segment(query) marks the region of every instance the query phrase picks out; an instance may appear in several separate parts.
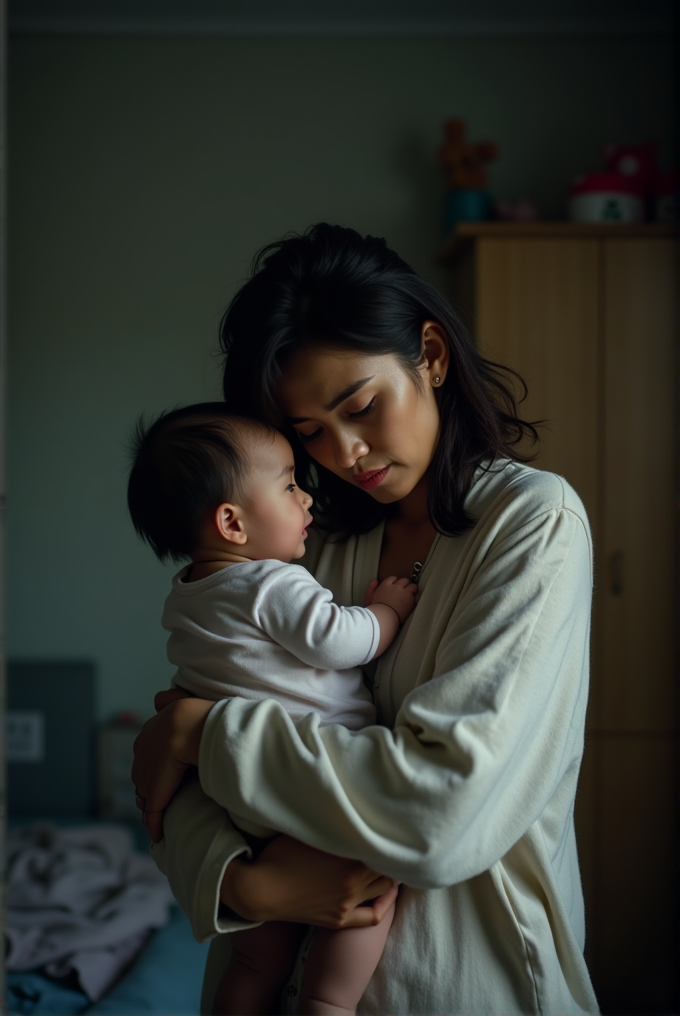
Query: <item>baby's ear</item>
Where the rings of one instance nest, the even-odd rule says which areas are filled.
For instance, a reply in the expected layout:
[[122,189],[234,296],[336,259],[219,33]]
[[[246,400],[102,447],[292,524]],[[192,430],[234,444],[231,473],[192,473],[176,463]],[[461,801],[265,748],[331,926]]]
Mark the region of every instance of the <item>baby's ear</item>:
[[216,527],[221,537],[228,542],[241,546],[247,542],[247,535],[245,531],[242,512],[238,506],[228,503],[222,503],[216,510],[213,517]]

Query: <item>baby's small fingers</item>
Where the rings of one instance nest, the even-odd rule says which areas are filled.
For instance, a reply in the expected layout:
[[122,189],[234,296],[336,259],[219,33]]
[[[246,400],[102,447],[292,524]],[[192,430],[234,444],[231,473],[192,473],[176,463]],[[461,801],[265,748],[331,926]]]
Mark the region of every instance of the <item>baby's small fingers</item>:
[[416,584],[412,582],[410,578],[400,578],[395,584],[395,586],[407,593],[413,595],[417,592],[418,588]]

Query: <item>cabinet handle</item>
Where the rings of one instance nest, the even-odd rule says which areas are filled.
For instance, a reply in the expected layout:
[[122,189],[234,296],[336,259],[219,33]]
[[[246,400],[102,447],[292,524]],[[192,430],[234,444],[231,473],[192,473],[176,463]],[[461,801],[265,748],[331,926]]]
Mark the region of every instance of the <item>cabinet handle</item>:
[[611,554],[610,567],[611,593],[616,596],[623,594],[623,551],[616,551]]

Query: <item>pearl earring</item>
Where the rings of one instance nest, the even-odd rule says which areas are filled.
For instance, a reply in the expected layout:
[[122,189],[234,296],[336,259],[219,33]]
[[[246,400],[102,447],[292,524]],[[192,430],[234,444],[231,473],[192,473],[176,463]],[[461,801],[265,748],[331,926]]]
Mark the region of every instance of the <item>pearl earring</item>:
[[433,384],[436,385],[440,384],[441,380],[441,378],[438,374],[437,376],[435,376],[433,380]]

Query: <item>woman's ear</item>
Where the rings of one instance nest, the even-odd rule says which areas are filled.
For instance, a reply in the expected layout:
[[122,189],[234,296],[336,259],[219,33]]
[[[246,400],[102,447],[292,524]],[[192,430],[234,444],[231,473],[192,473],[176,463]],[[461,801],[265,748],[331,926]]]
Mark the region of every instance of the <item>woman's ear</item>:
[[425,361],[423,365],[424,375],[431,386],[435,388],[441,386],[445,378],[449,365],[449,345],[444,330],[440,324],[431,320],[427,320],[422,325],[421,334],[422,354]]
[[245,531],[241,510],[239,507],[229,503],[222,503],[216,510],[213,517],[215,525],[221,537],[228,542],[241,546],[247,542],[247,535]]

